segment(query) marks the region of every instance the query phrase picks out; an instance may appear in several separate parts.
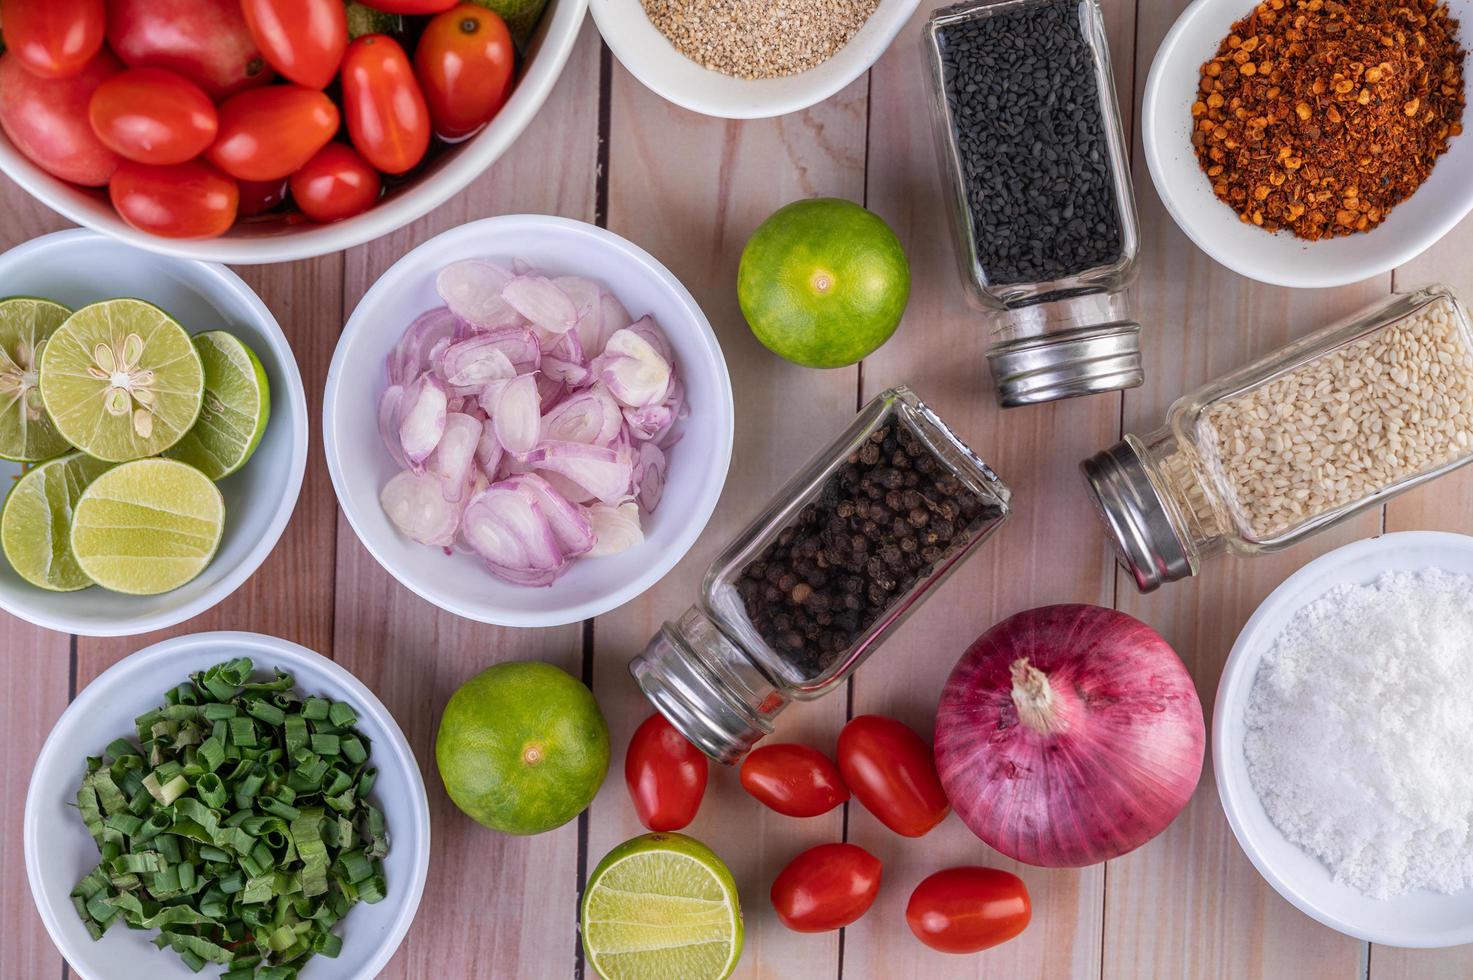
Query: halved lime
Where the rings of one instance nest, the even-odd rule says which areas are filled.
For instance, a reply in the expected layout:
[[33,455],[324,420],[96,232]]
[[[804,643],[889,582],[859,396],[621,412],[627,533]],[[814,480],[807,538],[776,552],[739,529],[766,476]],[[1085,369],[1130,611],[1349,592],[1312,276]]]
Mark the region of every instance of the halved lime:
[[220,480],[243,467],[255,450],[266,428],[270,410],[269,384],[263,366],[253,351],[234,336],[224,331],[212,331],[193,336],[193,342],[204,368],[204,390],[201,411],[194,425],[165,455],[195,466],[213,480]]
[[48,339],[71,314],[67,308],[45,299],[19,297],[0,300],[0,457],[18,461],[37,461],[57,456],[71,448],[52,422],[45,409],[39,389],[39,361]]
[[45,406],[60,433],[76,447],[102,460],[127,461],[155,455],[175,444],[192,427],[200,411],[204,381],[203,365],[187,332],[167,314],[151,304],[135,299],[112,299],[79,309],[52,335],[42,354],[40,388]]
[[71,550],[70,535],[75,507],[87,486],[115,464],[97,460],[78,451],[37,465],[18,480],[6,498],[0,520],[0,541],[7,559],[18,574],[33,585],[53,591],[75,591],[95,584],[78,564]]
[[589,880],[579,912],[584,952],[598,974],[607,980],[723,980],[733,972],[742,951],[743,925],[737,889],[729,869],[706,845],[682,834],[658,833],[639,836],[616,847],[599,863]]
[[224,498],[211,480],[194,467],[174,460],[156,458],[124,463],[102,474],[85,489],[74,511],[70,545],[82,570],[102,587],[130,594],[149,595],[170,591],[194,579],[211,562],[221,540],[225,517]]

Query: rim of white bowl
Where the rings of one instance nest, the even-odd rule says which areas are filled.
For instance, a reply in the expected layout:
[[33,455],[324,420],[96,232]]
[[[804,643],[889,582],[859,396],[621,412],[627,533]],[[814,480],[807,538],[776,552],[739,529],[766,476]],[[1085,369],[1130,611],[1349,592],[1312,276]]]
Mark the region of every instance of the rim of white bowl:
[[[363,682],[342,666],[305,646],[271,635],[240,631],[213,631],[172,638],[145,647],[123,658],[93,679],[63,711],[42,746],[29,781],[23,815],[24,858],[32,899],[55,948],[72,964],[71,945],[66,942],[54,912],[41,890],[38,851],[40,845],[38,781],[41,773],[61,762],[51,757],[62,728],[85,723],[90,708],[135,675],[147,678],[154,668],[178,654],[209,646],[228,646],[239,652],[260,651],[256,667],[312,663],[327,673],[361,713],[370,717],[388,737],[372,746],[377,767],[383,769],[382,752],[390,751],[392,764],[404,771],[414,794],[416,825],[406,834],[396,828],[396,839],[414,841],[416,853],[410,892],[394,918],[392,927],[360,978],[375,977],[390,960],[411,928],[426,886],[431,848],[431,825],[427,792],[413,751],[393,715]],[[93,980],[72,965],[82,980]]]
[[[52,616],[0,598],[0,608],[35,625],[56,631],[96,637],[137,635],[172,626],[203,613],[230,596],[253,575],[275,547],[294,513],[304,478],[308,451],[309,425],[304,383],[289,341],[266,303],[233,271],[220,264],[173,256],[160,256],[159,260],[189,262],[252,309],[287,382],[286,399],[297,422],[292,428],[292,453],[282,495],[266,531],[242,561],[213,588],[194,600],[172,611],[131,619],[112,628],[83,624],[66,616]],[[77,228],[52,233],[31,240],[0,254],[0,280],[5,274],[8,264],[32,253],[84,241],[99,241],[127,248],[127,244],[93,229]],[[285,421],[281,414],[273,413],[273,421],[279,424]],[[281,395],[273,390],[273,400]]]
[[[650,52],[622,31],[605,31],[605,19],[620,16],[616,6],[640,8],[640,0],[588,0],[593,18],[605,42],[624,68],[647,88],[667,101],[693,112],[717,118],[742,119],[772,118],[809,108],[837,93],[871,68],[889,49],[918,6],[920,0],[897,0],[890,18],[869,41],[877,48],[868,58],[855,58],[852,65],[841,73],[813,77],[826,78],[786,98],[758,97],[739,107],[720,107],[689,92],[671,89],[663,74],[649,70],[656,61],[649,57]],[[732,88],[743,85],[760,94],[762,79],[742,79],[707,70]],[[857,32],[847,45],[833,55],[830,61],[841,57],[861,34]],[[791,82],[819,69],[781,78],[777,81]],[[675,57],[686,58],[671,47]]]
[[1387,533],[1347,544],[1316,558],[1285,579],[1260,603],[1237,637],[1225,663],[1214,701],[1212,732],[1212,759],[1220,804],[1240,848],[1260,874],[1278,894],[1310,918],[1342,934],[1370,942],[1404,948],[1444,948],[1473,942],[1473,922],[1454,933],[1437,935],[1407,934],[1392,928],[1359,926],[1319,907],[1280,875],[1252,842],[1241,812],[1251,802],[1239,798],[1230,782],[1221,776],[1234,764],[1228,760],[1228,751],[1242,752],[1241,743],[1232,741],[1228,728],[1235,710],[1239,713],[1247,706],[1241,699],[1252,690],[1238,691],[1250,666],[1255,674],[1263,653],[1250,660],[1249,649],[1262,649],[1261,624],[1292,599],[1305,583],[1333,569],[1385,551],[1403,549],[1454,550],[1473,554],[1473,536],[1443,531],[1404,531]]
[[[708,319],[686,286],[651,254],[616,233],[583,221],[551,215],[513,214],[478,219],[448,230],[416,247],[388,268],[362,297],[343,329],[329,367],[322,412],[324,452],[338,505],[361,544],[387,572],[406,588],[441,609],[469,620],[506,627],[539,628],[566,625],[594,618],[622,606],[658,583],[689,551],[707,525],[724,488],[734,445],[734,395],[722,348]],[[496,251],[495,236],[535,233],[547,228],[581,234],[646,266],[683,308],[719,368],[718,398],[725,421],[711,464],[719,467],[721,479],[710,482],[697,504],[697,518],[682,528],[671,546],[651,560],[644,574],[599,598],[571,605],[554,613],[520,613],[514,609],[487,611],[453,602],[421,588],[400,573],[375,546],[358,522],[345,491],[347,478],[337,445],[335,417],[340,398],[339,387],[349,347],[358,340],[360,321],[381,296],[401,287],[410,273],[411,262],[419,253],[442,247],[449,241],[472,238],[477,244],[476,255]]]
[[236,264],[266,264],[307,259],[342,251],[388,235],[439,207],[494,164],[512,146],[541,109],[562,74],[579,35],[588,0],[558,0],[544,29],[536,57],[531,59],[506,105],[486,129],[457,148],[441,169],[417,185],[383,201],[363,214],[335,224],[309,225],[273,236],[182,240],[164,238],[134,229],[118,216],[102,222],[62,191],[75,190],[70,185],[57,189],[59,179],[43,171],[4,139],[0,139],[0,169],[42,204],[76,223],[142,249],[181,258]]
[[1157,117],[1163,110],[1164,62],[1172,57],[1194,20],[1210,8],[1231,0],[1194,0],[1175,21],[1157,50],[1150,67],[1141,106],[1143,146],[1150,175],[1158,196],[1176,225],[1210,258],[1237,274],[1264,284],[1293,288],[1332,288],[1346,285],[1384,274],[1411,261],[1442,239],[1470,212],[1470,208],[1446,209],[1421,242],[1410,242],[1399,248],[1386,250],[1376,261],[1340,265],[1341,272],[1294,272],[1287,267],[1270,264],[1259,265],[1222,250],[1189,221],[1173,195],[1165,178],[1166,165],[1162,157],[1161,135],[1156,130]]

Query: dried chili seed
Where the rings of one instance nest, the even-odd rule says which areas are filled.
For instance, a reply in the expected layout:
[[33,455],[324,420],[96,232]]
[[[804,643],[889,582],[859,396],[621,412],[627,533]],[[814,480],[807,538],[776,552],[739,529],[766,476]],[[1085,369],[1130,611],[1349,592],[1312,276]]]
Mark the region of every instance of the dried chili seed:
[[1234,26],[1214,57],[1202,66],[1196,100],[1192,105],[1192,145],[1216,195],[1235,209],[1244,222],[1311,240],[1371,230],[1422,184],[1451,138],[1461,133],[1464,102],[1463,58],[1455,22],[1441,0],[1267,0]]

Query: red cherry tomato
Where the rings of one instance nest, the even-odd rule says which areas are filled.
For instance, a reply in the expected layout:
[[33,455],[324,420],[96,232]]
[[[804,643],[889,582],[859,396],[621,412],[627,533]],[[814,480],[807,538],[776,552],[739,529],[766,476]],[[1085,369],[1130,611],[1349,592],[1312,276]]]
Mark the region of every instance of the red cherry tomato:
[[625,757],[625,780],[638,817],[643,825],[655,832],[678,831],[689,825],[696,815],[706,789],[708,774],[708,759],[657,712],[641,724],[632,737]]
[[101,50],[106,31],[106,13],[103,0],[5,0],[3,7],[5,44],[31,72],[49,80],[77,75]]
[[1022,933],[1031,920],[1031,902],[1025,883],[1015,875],[998,869],[982,867],[958,867],[937,872],[922,881],[910,897],[906,911],[906,919],[912,931],[922,943],[941,952],[963,954],[978,952],[1000,944]]
[[771,888],[770,897],[779,918],[789,929],[799,932],[821,932],[839,929],[856,921],[869,910],[879,891],[882,874],[881,862],[864,849],[850,843],[830,843],[814,847],[799,854],[778,875]]
[[111,199],[118,213],[133,227],[164,237],[186,239],[216,237],[229,229],[236,219],[239,195],[235,181],[204,161],[198,160],[171,166],[153,166],[124,160],[120,165],[109,186]]
[[239,0],[108,0],[107,39],[114,52],[130,67],[158,67],[174,71],[195,82],[217,101],[243,90],[267,83],[274,76],[249,33]]
[[119,157],[99,140],[87,120],[88,104],[99,85],[120,70],[119,62],[104,50],[78,74],[64,79],[43,79],[26,70],[11,51],[0,57],[0,125],[17,149],[39,167],[57,177],[84,186],[105,186],[119,163]]
[[813,817],[829,811],[848,800],[850,795],[836,766],[825,755],[807,746],[796,744],[776,744],[759,747],[747,756],[741,767],[740,780],[743,788],[760,802],[781,814],[794,817]]
[[242,9],[251,34],[267,61],[285,78],[309,88],[321,89],[326,87],[336,75],[349,42],[345,4],[339,0],[242,0]]
[[89,104],[89,118],[93,129],[102,142],[120,155],[138,162],[164,165],[182,163],[199,155],[214,141],[218,127],[218,118],[214,104],[201,88],[181,76],[162,69],[129,69],[104,81],[93,94]]
[[350,45],[341,70],[344,112],[353,146],[375,167],[385,174],[402,174],[416,166],[423,158],[429,145],[430,127],[428,109],[407,57],[398,43],[386,35],[372,34],[359,38]]
[[427,101],[435,132],[444,139],[455,140],[469,136],[490,121],[501,108],[510,93],[515,63],[515,49],[506,23],[496,13],[472,3],[463,3],[429,21],[415,51],[415,71]]
[[906,725],[894,719],[876,715],[853,718],[842,730],[838,742],[837,760],[844,780],[855,796],[872,814],[893,831],[907,837],[921,837],[944,819],[949,811],[949,804],[938,776],[931,747]]
[[340,120],[338,107],[321,91],[288,84],[247,91],[233,97],[219,107],[219,135],[208,151],[210,161],[236,179],[267,181],[286,177],[300,168],[331,140],[337,131]]
[[347,219],[365,211],[378,201],[382,185],[380,174],[349,146],[334,142],[328,144],[290,178],[291,195],[299,210],[310,219],[324,223]]
[[447,10],[456,5],[459,0],[360,0],[364,6],[385,12],[399,14],[436,14]]
[[243,217],[255,217],[279,207],[287,199],[289,187],[287,178],[268,181],[238,181],[239,197],[238,216]]

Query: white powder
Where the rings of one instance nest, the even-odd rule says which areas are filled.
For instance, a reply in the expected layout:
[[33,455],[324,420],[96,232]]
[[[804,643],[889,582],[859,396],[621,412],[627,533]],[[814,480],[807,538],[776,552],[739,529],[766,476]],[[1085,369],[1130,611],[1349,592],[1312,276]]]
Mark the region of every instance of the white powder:
[[1440,571],[1386,574],[1372,585],[1338,587],[1297,613],[1260,664],[1246,713],[1245,755],[1251,780],[1272,820],[1292,842],[1322,860],[1338,880],[1380,899],[1420,887],[1448,893],[1473,884],[1473,578]]

